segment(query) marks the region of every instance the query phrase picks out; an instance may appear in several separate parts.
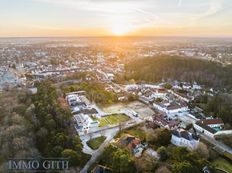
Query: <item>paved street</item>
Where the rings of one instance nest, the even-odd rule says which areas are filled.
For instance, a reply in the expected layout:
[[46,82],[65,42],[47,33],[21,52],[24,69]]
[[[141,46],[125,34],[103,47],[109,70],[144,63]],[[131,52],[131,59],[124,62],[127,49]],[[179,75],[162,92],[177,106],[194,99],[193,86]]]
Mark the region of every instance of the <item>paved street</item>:
[[223,153],[224,152],[227,152],[231,154],[232,154],[232,148],[226,145],[221,142],[214,139],[212,139],[208,137],[203,134],[200,134],[201,137],[206,140],[210,143],[212,144],[217,148],[221,149]]
[[94,163],[95,163],[96,159],[101,155],[104,150],[104,148],[108,146],[110,142],[114,137],[117,133],[118,132],[119,128],[117,128],[118,130],[116,130],[110,133],[112,134],[108,135],[106,139],[102,145],[96,150],[92,150],[92,156],[90,160],[88,161],[84,167],[80,172],[81,173],[87,173],[88,170],[90,166]]
[[[101,154],[104,150],[104,148],[108,146],[110,142],[118,132],[119,130],[119,125],[113,127],[90,133],[87,134],[80,137],[84,146],[82,151],[92,155],[91,159],[89,160],[81,171],[81,173],[86,173],[91,165],[92,165]],[[96,150],[93,150],[88,147],[86,143],[89,139],[99,137],[97,136],[101,136],[102,135],[107,137],[103,144]],[[145,121],[138,118],[135,119],[137,120],[134,120],[126,122],[124,126],[122,126],[122,129],[125,129],[141,123]]]

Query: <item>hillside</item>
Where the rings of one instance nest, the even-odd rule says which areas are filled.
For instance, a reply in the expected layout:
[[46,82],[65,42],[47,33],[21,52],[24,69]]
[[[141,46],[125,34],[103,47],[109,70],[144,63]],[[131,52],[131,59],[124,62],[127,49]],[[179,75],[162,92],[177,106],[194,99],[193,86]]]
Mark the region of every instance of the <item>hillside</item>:
[[217,88],[223,88],[232,89],[232,66],[228,66],[224,67],[216,62],[212,62],[204,60],[192,58],[176,57],[160,56],[162,57],[149,57],[134,59],[130,61],[126,64],[126,69],[125,78],[126,80],[135,79],[136,81],[157,82],[164,80],[175,80],[191,82],[197,81],[200,84],[204,84],[204,85]]

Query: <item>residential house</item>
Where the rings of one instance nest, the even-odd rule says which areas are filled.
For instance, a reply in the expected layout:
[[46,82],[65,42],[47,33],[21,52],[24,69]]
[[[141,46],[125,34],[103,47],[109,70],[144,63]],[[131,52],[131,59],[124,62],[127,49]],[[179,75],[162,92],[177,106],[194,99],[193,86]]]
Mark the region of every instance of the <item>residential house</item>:
[[166,114],[157,114],[159,115],[155,115],[153,118],[154,123],[159,126],[170,129],[173,129],[178,128],[180,123],[179,120],[176,119],[172,119],[168,118]]
[[95,128],[99,126],[99,122],[95,120],[94,120],[87,115],[85,114],[80,113],[82,114],[78,114],[74,115],[74,119],[76,123],[76,127],[75,128],[79,131],[84,132],[88,132],[91,128]]
[[199,137],[198,136],[191,133],[187,131],[183,130],[173,130],[172,132],[171,143],[177,146],[182,146],[186,147],[190,149],[196,149],[198,146],[199,141]]
[[158,102],[154,102],[153,104],[154,108],[158,109],[160,111],[164,112],[168,114],[171,114],[185,111],[189,110],[187,104],[183,102],[179,102],[179,103],[175,101],[170,102],[166,101],[164,101],[160,103]]
[[139,157],[141,156],[144,149],[145,149],[146,145],[141,144],[141,140],[140,139],[130,135],[126,135],[120,139],[120,144],[127,147],[134,155],[135,157]]
[[204,134],[209,137],[212,138],[214,138],[214,134],[223,129],[224,125],[223,121],[221,121],[223,120],[219,118],[217,119],[206,119],[197,121],[193,126],[194,126],[195,130],[197,130],[199,133]]

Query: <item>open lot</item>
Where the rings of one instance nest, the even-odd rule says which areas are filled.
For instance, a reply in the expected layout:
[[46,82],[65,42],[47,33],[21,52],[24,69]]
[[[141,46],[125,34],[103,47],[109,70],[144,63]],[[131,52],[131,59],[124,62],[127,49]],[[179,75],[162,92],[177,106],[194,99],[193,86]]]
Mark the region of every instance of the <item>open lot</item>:
[[102,108],[104,112],[113,113],[121,112],[126,109],[133,110],[138,113],[140,118],[152,117],[150,116],[154,115],[154,111],[151,109],[146,105],[145,104],[138,101],[133,101],[135,102],[131,102],[127,104],[115,104],[105,107]]
[[141,125],[137,125],[124,130],[119,134],[116,136],[114,137],[117,138],[126,134],[128,134],[136,137],[142,139],[140,140],[144,140],[146,136],[146,132],[143,130],[144,124],[139,124]]
[[130,118],[124,114],[115,114],[107,116],[97,119],[100,123],[100,127],[108,125],[110,125],[119,124],[117,123],[128,121]]
[[132,109],[138,113],[140,118],[152,117],[150,116],[154,115],[155,112],[145,104],[138,101],[135,101],[130,103],[126,106],[130,109]]

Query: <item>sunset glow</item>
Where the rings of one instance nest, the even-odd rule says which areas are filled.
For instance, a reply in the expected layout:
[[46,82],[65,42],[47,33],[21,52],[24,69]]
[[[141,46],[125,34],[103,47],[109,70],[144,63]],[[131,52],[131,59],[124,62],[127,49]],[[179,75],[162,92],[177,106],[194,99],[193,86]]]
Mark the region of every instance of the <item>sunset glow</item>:
[[0,1],[0,9],[1,13],[0,18],[0,36],[14,36],[101,36],[125,36],[129,35],[142,36],[160,36],[164,35],[173,36],[232,36],[232,25],[230,21],[232,17],[231,0],[153,0],[155,1],[147,0],[142,1],[136,0],[100,0],[96,1],[90,0],[11,0],[7,1]]
[[112,25],[110,31],[111,29],[112,34],[116,36],[120,36],[127,35],[130,31],[134,31],[133,30],[128,21],[125,21],[121,18],[117,18],[117,19],[112,21]]

